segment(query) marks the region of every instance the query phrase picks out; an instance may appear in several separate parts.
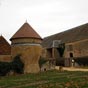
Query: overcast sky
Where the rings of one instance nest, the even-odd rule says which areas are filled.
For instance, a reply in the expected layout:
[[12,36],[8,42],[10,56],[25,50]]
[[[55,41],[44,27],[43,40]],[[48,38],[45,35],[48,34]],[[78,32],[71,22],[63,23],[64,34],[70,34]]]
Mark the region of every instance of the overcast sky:
[[26,21],[39,33],[42,38],[53,34],[58,33],[77,26],[83,24],[88,23],[88,0],[0,0],[0,34],[2,34],[8,41],[12,36]]

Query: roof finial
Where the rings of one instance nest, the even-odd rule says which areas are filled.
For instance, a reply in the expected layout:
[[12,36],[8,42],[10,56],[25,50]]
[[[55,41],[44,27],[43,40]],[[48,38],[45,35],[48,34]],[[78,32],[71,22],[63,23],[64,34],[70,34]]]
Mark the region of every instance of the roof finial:
[[1,35],[2,37],[2,32]]
[[25,23],[27,23],[27,18],[26,21]]

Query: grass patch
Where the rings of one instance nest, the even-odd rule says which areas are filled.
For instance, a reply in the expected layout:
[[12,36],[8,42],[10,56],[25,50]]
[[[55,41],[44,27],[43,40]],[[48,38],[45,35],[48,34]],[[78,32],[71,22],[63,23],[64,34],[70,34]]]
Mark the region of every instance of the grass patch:
[[42,72],[35,74],[25,74],[21,75],[4,77],[0,77],[0,88],[66,88],[64,87],[69,88],[87,88],[88,86],[88,72],[77,72],[79,71],[75,72],[71,72],[65,71],[61,72],[54,70],[50,71]]

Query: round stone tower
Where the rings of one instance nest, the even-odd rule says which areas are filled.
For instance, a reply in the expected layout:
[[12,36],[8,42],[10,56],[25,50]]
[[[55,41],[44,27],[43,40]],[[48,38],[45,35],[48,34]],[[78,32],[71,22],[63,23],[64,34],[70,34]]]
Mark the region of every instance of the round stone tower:
[[38,64],[40,56],[41,56],[42,46],[41,45],[42,39],[37,33],[28,23],[24,23],[20,29],[14,34],[10,40],[11,40],[11,54],[12,58],[13,58],[18,55],[20,54],[21,56],[21,58],[24,64],[24,73],[36,73],[40,71],[39,64]]

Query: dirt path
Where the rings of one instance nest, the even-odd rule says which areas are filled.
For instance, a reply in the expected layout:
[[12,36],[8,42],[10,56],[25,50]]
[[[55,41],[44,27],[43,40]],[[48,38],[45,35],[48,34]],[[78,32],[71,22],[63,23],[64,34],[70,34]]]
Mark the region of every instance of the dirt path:
[[[62,67],[62,70],[73,71],[88,71],[88,69],[82,68],[69,67]],[[55,69],[58,70],[59,70],[59,66],[56,66]]]

